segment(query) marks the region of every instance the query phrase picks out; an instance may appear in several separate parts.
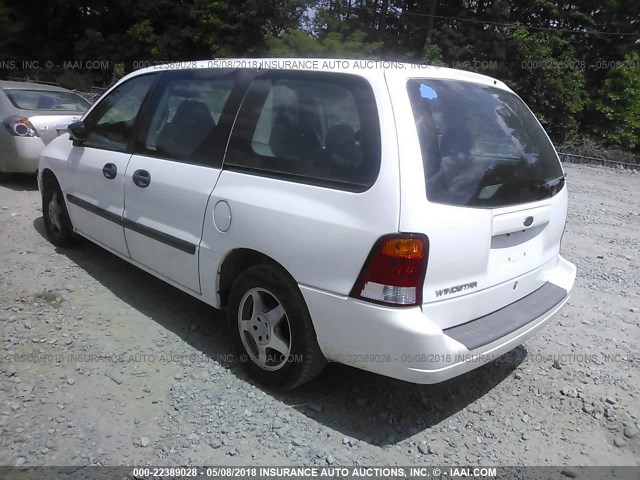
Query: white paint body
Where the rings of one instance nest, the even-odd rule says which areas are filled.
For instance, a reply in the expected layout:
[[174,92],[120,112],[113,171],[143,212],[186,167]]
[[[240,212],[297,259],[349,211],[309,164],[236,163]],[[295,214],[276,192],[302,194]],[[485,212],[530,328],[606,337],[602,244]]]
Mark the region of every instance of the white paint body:
[[[466,80],[511,91],[502,83],[481,75],[441,68],[366,70],[351,67],[335,71],[363,76],[374,91],[380,122],[382,160],[379,174],[373,186],[360,194],[228,170],[184,164],[123,153],[82,151],[65,134],[52,142],[40,156],[40,173],[47,169],[55,174],[64,193],[78,196],[115,214],[198,246],[194,254],[186,253],[111,222],[67,202],[72,223],[79,234],[210,305],[220,307],[219,287],[221,263],[233,251],[240,248],[255,250],[278,262],[297,282],[311,314],[320,347],[327,358],[384,375],[418,383],[436,383],[478,367],[500,353],[510,351],[547,323],[566,301],[524,327],[472,352],[442,331],[480,317],[513,303],[550,281],[570,293],[575,279],[575,266],[558,255],[567,212],[567,187],[548,200],[500,208],[469,208],[431,203],[427,200],[419,142],[406,89],[406,80],[411,77]],[[376,240],[383,235],[399,232],[423,233],[429,237],[430,251],[420,307],[386,307],[348,296]],[[131,181],[132,173],[141,167],[151,172],[152,184],[146,189],[137,188]],[[436,290],[475,281],[478,287],[438,298]],[[109,183],[100,172],[106,161],[118,165],[118,177]],[[537,222],[521,232],[514,233],[515,224],[534,211]],[[200,62],[199,68],[211,67],[211,62]],[[131,74],[127,78],[154,70],[149,69]]]

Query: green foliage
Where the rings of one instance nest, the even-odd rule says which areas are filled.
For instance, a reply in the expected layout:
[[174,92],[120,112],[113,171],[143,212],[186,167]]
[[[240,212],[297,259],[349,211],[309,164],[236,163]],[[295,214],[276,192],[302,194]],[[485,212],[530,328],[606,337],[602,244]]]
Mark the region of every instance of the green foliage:
[[278,57],[316,57],[339,58],[373,58],[382,45],[382,42],[365,42],[365,32],[354,32],[344,38],[339,32],[330,32],[321,39],[312,38],[309,33],[296,29],[291,29],[278,37],[268,34],[265,39],[271,55]]
[[558,35],[547,32],[538,32],[532,33],[519,25],[512,34],[514,56],[510,66],[510,78],[506,79],[525,100],[543,124],[552,138],[559,142],[576,135],[578,131],[578,124],[575,117],[576,113],[581,111],[586,103],[584,71],[576,60],[575,53],[572,47]]
[[420,59],[421,63],[437,66],[447,66],[443,59],[442,52],[441,48],[437,45],[433,44],[429,44],[425,46],[422,58]]
[[382,47],[382,42],[365,42],[366,34],[360,31],[356,31],[344,37],[337,32],[332,32],[326,35],[326,37],[320,40],[320,44],[323,48],[323,54],[329,57],[357,58],[362,57],[370,58],[374,56],[377,51]]
[[125,65],[121,63],[118,63],[114,65],[113,71],[112,82],[110,83],[114,83],[119,79],[125,75]]
[[[0,52],[4,61],[35,60],[59,65],[66,61],[105,61],[119,67],[68,71],[42,69],[23,73],[72,85],[82,81],[92,85],[107,85],[127,72],[153,62],[204,59],[214,57],[249,57],[254,56],[371,58],[420,62],[476,71],[504,80],[521,95],[541,120],[556,142],[579,135],[620,147],[640,149],[639,75],[638,60],[640,35],[619,35],[615,32],[638,32],[639,0],[482,0],[137,0],[133,9],[130,0],[54,0],[16,3],[0,0]],[[1,76],[14,76],[20,72],[0,70]],[[627,60],[630,69],[615,64]]]
[[632,52],[617,66],[608,71],[603,85],[593,103],[595,109],[601,116],[601,122],[596,128],[597,134],[608,144],[618,145],[626,149],[640,149],[640,53]]
[[275,36],[271,34],[266,35],[265,40],[270,54],[275,57],[317,57],[321,56],[322,47],[317,39],[311,37],[308,33],[298,29],[292,29],[279,36]]
[[71,70],[66,70],[61,74],[56,76],[55,81],[61,86],[68,89],[80,91],[84,92],[88,91],[89,86],[87,82],[86,78],[78,73]]
[[4,54],[4,50],[5,48],[21,29],[21,25],[11,18],[12,9],[5,5],[5,0],[0,0],[0,32],[3,32],[0,36],[0,53]]
[[194,0],[191,12],[192,19],[195,19],[195,25],[188,33],[195,42],[206,45],[213,56],[224,56],[230,53],[228,48],[220,40],[221,37],[231,34],[232,30],[232,26],[225,22],[224,17],[228,9],[227,3],[222,1]]
[[150,46],[150,52],[152,56],[157,57],[160,53],[160,49],[158,45],[160,39],[154,30],[150,20],[147,19],[135,24],[129,28],[128,33],[139,42],[147,44]]
[[210,54],[217,57],[232,56],[240,57],[260,55],[266,55],[269,51],[268,43],[273,38],[281,35],[300,26],[307,4],[304,0],[277,1],[273,0],[239,0],[231,1],[193,0],[193,6],[191,12],[195,24],[189,33],[199,42],[204,44],[209,48]]

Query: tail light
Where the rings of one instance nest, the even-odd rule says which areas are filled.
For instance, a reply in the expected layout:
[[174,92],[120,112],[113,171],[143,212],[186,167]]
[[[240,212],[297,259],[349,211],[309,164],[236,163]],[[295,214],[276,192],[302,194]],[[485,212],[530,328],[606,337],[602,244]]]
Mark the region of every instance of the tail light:
[[429,244],[426,236],[419,234],[395,234],[385,236],[378,240],[374,246],[351,292],[352,297],[388,305],[401,306],[413,306],[421,304],[422,298],[422,288],[426,271]]
[[4,119],[2,122],[7,129],[11,135],[21,137],[34,137],[39,136],[35,128],[28,119],[17,115],[13,115]]

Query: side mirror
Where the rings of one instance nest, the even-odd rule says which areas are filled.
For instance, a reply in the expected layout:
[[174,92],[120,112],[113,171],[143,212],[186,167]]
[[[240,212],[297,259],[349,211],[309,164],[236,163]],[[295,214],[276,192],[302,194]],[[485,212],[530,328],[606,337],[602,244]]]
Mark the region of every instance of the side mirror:
[[78,121],[71,124],[66,128],[68,132],[75,145],[80,144],[85,141],[87,137],[87,133],[85,125],[83,121]]

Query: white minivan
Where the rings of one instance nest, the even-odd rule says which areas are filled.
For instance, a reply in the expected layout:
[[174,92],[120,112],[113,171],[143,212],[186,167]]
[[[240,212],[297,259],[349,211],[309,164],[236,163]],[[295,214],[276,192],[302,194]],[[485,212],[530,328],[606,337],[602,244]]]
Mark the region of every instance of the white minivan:
[[103,95],[69,131],[49,144],[40,156],[38,178],[47,233],[54,245],[67,246],[79,235],[216,308],[226,309],[238,356],[255,378],[271,388],[291,389],[313,379],[330,360],[414,383],[436,383],[467,372],[513,349],[547,323],[567,301],[575,279],[575,266],[558,255],[567,215],[567,190],[562,166],[546,133],[522,100],[500,81],[469,72],[407,64],[381,65],[356,61],[268,60],[217,60],[152,67],[129,74]]

